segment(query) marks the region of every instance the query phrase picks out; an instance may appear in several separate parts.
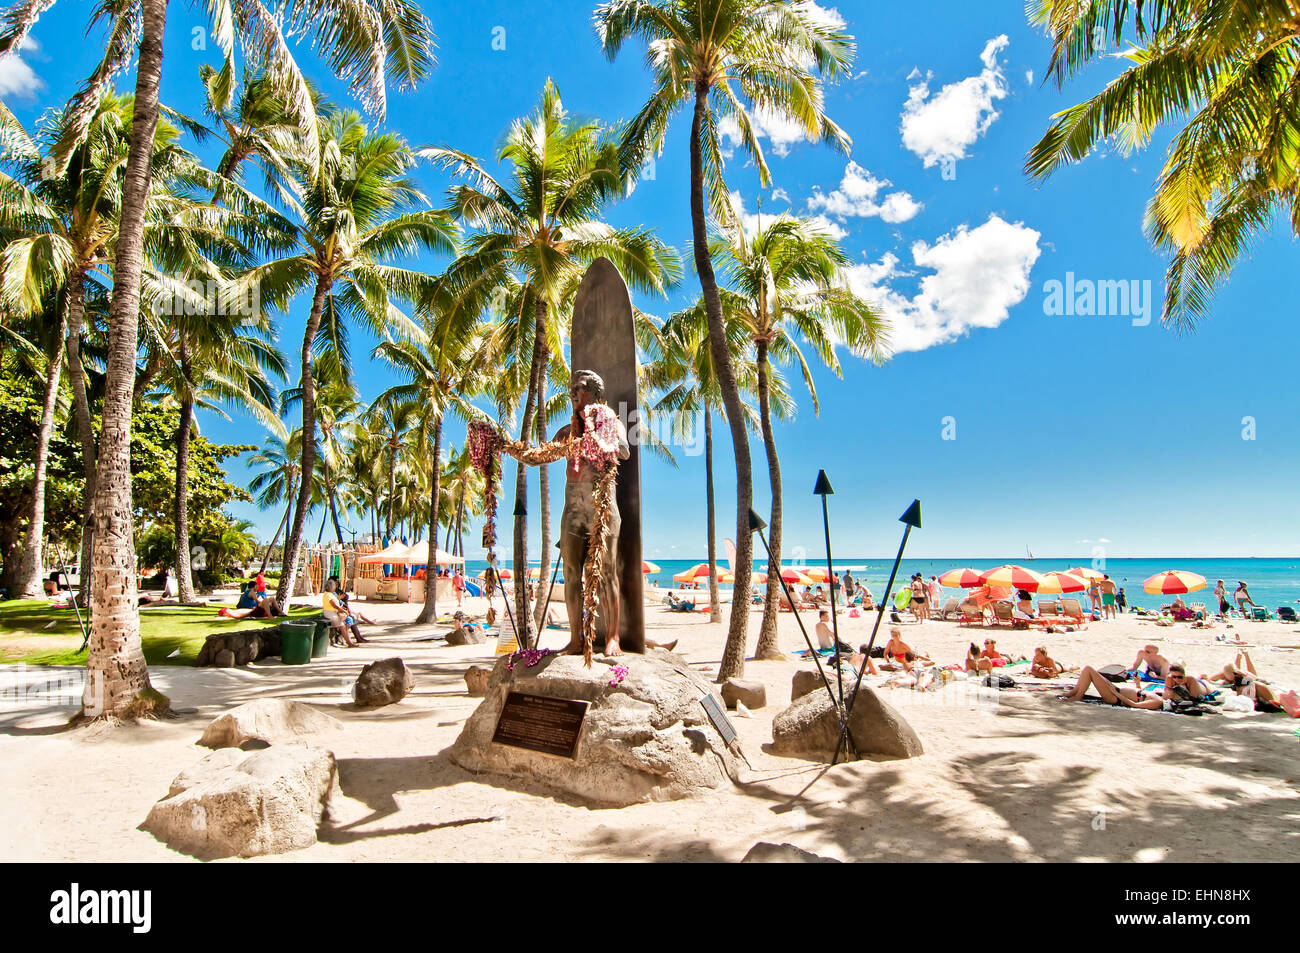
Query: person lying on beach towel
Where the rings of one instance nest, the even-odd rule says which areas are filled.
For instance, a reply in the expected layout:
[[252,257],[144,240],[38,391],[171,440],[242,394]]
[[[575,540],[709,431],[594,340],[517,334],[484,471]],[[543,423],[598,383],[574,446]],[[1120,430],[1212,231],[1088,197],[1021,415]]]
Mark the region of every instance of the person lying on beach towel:
[[249,583],[241,593],[239,601],[234,609],[222,608],[217,613],[219,617],[232,619],[255,618],[269,618],[283,614],[279,609],[278,604],[273,597],[258,598],[255,589],[255,583]]
[[1051,658],[1045,646],[1040,646],[1035,648],[1030,670],[1030,676],[1034,678],[1051,679],[1072,670]]
[[858,651],[849,657],[850,664],[854,671],[855,676],[860,673],[865,669],[866,674],[876,675],[880,674],[873,662],[867,647],[865,643],[859,646]]
[[908,672],[912,671],[914,662],[921,662],[922,666],[934,664],[927,654],[917,652],[904,642],[898,629],[891,628],[889,640],[885,647],[885,654],[888,659],[897,664],[901,664],[904,670]]
[[1158,694],[1145,692],[1135,678],[1134,687],[1115,685],[1091,666],[1084,666],[1074,689],[1058,698],[1063,701],[1083,701],[1089,688],[1093,688],[1104,702],[1119,707],[1131,707],[1152,710],[1161,710],[1164,706],[1164,699]]
[[[1280,694],[1259,678],[1248,652],[1238,652],[1233,664],[1226,665],[1222,671],[1214,675],[1201,675],[1202,679],[1212,682],[1224,683],[1238,694],[1251,699],[1255,702],[1256,711],[1274,713],[1285,711],[1293,717],[1300,717],[1300,706],[1296,706],[1296,696],[1294,692],[1287,693],[1289,705],[1284,705]],[[1245,671],[1239,667],[1244,659]]]
[[1145,664],[1147,673],[1162,680],[1167,674],[1170,666],[1168,659],[1161,655],[1156,644],[1147,644],[1140,649],[1134,662],[1129,668],[1130,671],[1139,671]]

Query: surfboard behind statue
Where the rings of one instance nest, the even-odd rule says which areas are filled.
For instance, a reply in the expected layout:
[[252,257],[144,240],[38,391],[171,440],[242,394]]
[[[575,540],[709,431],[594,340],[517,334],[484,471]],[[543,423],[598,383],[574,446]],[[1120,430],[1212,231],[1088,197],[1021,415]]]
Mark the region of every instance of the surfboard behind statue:
[[606,400],[628,428],[630,456],[619,464],[615,495],[622,522],[618,545],[617,577],[621,596],[620,621],[620,642],[625,651],[644,652],[644,613],[641,532],[641,504],[639,438],[636,433],[639,417],[637,381],[638,369],[632,304],[626,283],[612,262],[602,257],[591,263],[575,296],[571,335],[571,370],[594,370],[605,382]]

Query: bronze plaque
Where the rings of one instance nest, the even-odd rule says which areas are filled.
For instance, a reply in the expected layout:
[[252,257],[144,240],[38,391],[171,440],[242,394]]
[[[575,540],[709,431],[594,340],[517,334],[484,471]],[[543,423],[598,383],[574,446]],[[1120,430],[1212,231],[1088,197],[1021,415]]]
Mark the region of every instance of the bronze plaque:
[[534,695],[509,691],[501,712],[492,740],[496,743],[522,748],[571,759],[575,757],[576,749],[588,702]]

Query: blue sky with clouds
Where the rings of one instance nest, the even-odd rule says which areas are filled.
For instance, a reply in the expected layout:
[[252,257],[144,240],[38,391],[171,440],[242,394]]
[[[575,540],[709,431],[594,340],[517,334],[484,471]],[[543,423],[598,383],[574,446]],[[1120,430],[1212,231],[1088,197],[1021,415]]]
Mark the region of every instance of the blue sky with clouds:
[[[1024,178],[1022,160],[1056,110],[1087,97],[1119,69],[1102,62],[1060,91],[1042,84],[1048,44],[1027,25],[1020,0],[935,3],[844,2],[835,7],[859,42],[853,78],[828,89],[828,111],[854,140],[850,156],[803,141],[780,117],[760,116],[774,182],[761,190],[754,167],[736,150],[725,173],[743,211],[820,216],[855,260],[849,277],[892,321],[896,354],[879,368],[844,355],[844,379],[818,371],[819,417],[802,394],[797,417],[776,427],[786,485],[786,546],[821,547],[820,512],[810,489],[819,466],[833,479],[837,553],[863,557],[891,554],[898,538],[897,517],[914,496],[922,499],[925,525],[908,546],[912,556],[981,556],[1089,556],[1100,543],[1112,557],[1155,555],[1284,555],[1300,553],[1295,471],[1300,462],[1300,430],[1293,405],[1300,339],[1295,328],[1296,249],[1283,226],[1262,238],[1215,300],[1213,318],[1189,335],[1159,325],[1164,264],[1140,230],[1143,207],[1162,160],[1165,137],[1134,157],[1103,150],[1039,186]],[[609,64],[593,36],[589,2],[507,3],[425,3],[439,38],[439,68],[417,93],[391,97],[387,124],[416,144],[445,144],[489,158],[509,120],[533,109],[546,77],[554,77],[571,112],[613,120],[633,115],[650,88],[635,45]],[[86,5],[64,1],[42,20],[21,59],[0,61],[0,95],[26,123],[67,97],[99,54],[97,35],[84,36]],[[697,557],[704,551],[703,457],[680,452],[677,470],[655,459],[644,464],[645,550],[651,557]],[[648,180],[608,216],[616,224],[644,223],[689,255],[687,117],[680,116]],[[198,64],[217,60],[216,48],[192,49],[204,38],[190,5],[172,3],[165,50],[163,101],[193,115],[199,111]],[[1061,304],[1104,282],[1124,284],[1147,314],[1082,314]],[[734,498],[729,441],[718,433],[719,536],[733,535]],[[258,442],[262,432],[252,421],[203,416],[204,433],[219,441]],[[691,274],[668,300],[637,300],[642,309],[662,315],[691,301],[699,288]],[[308,302],[281,319],[281,340],[295,353]],[[374,397],[389,381],[377,363],[357,373],[364,398]],[[236,505],[268,537],[280,515]],[[345,94],[308,53],[303,56],[328,93],[345,102]],[[427,167],[417,175],[437,202],[448,182]],[[767,506],[766,469],[755,468],[759,508]]]

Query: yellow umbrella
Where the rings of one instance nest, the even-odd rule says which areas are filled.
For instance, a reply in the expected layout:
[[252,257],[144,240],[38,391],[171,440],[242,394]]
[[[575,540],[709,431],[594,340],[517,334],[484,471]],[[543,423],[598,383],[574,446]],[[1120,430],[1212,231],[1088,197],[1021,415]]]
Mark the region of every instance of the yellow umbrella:
[[981,573],[981,581],[985,585],[1022,589],[1036,593],[1045,580],[1041,574],[1017,565],[1005,565]]
[[803,571],[808,578],[817,582],[824,582],[828,579],[829,574],[825,568],[818,566],[814,566]]
[[661,572],[661,568],[656,564],[647,560],[643,560],[643,567],[642,565],[643,574],[657,574]]
[[1090,568],[1081,567],[1068,569],[1065,571],[1072,575],[1082,577],[1087,580],[1092,581],[1099,581],[1103,579],[1105,574],[1099,571]]
[[951,588],[973,588],[982,585],[979,571],[967,568],[957,568],[944,573],[938,577],[941,586]]
[[1205,588],[1207,583],[1204,577],[1194,573],[1183,571],[1167,571],[1156,574],[1143,582],[1143,591],[1149,594],[1185,594]]
[[1042,594],[1054,594],[1084,591],[1088,586],[1088,580],[1080,576],[1067,572],[1049,572],[1044,574],[1044,582],[1040,584],[1037,593]]

